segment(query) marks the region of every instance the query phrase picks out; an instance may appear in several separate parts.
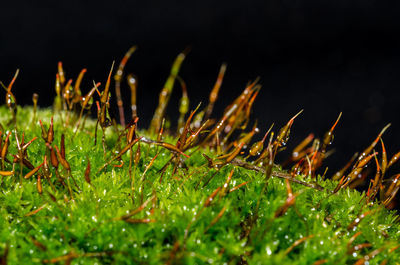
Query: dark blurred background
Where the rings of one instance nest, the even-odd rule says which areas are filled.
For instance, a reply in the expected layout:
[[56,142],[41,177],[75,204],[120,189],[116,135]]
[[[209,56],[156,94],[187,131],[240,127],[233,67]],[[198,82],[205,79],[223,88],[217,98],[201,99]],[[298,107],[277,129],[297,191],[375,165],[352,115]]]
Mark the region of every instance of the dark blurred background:
[[[384,138],[390,156],[400,150],[400,122],[398,118],[400,94],[400,56],[398,38],[400,23],[398,14],[400,2],[367,0],[309,0],[263,0],[246,2],[226,1],[164,1],[157,3],[150,1],[111,1],[107,3],[80,1],[9,1],[0,3],[0,80],[8,84],[17,68],[21,70],[13,90],[20,104],[30,104],[33,91],[39,93],[39,104],[46,107],[52,104],[57,61],[62,61],[68,78],[75,78],[83,67],[88,69],[82,87],[85,92],[89,90],[93,79],[104,83],[113,60],[119,61],[130,46],[136,44],[138,48],[126,67],[127,72],[136,74],[138,78],[138,113],[142,127],[147,126],[157,104],[159,92],[167,77],[172,63],[177,54],[188,46],[192,48],[181,68],[181,75],[187,83],[192,109],[202,100],[205,104],[222,62],[227,62],[228,66],[215,114],[221,114],[223,108],[240,93],[248,81],[260,76],[263,87],[255,104],[253,117],[258,119],[262,132],[273,122],[280,127],[302,108],[305,112],[296,120],[292,130],[291,147],[313,132],[320,136],[330,127],[341,110],[343,116],[336,131],[334,145],[336,153],[326,161],[331,168],[330,173],[347,162],[354,152],[360,151],[370,143],[387,123],[393,123]],[[175,118],[178,114],[176,105],[181,91],[177,86],[168,111],[170,117]],[[129,88],[124,83],[122,95],[129,96]]]

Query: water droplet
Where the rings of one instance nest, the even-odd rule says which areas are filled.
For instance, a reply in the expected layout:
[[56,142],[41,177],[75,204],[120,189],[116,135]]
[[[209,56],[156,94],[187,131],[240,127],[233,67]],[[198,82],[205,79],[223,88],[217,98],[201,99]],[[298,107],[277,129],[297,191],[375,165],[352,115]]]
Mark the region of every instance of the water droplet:
[[269,246],[268,247],[267,245],[266,250],[267,255],[271,255],[272,253],[272,252]]

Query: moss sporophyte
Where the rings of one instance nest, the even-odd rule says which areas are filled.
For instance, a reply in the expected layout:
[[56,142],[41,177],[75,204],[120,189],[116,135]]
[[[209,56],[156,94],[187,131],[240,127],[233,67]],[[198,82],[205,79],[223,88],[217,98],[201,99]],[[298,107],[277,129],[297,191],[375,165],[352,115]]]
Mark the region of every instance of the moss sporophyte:
[[[279,130],[271,126],[259,135],[260,129],[250,119],[252,106],[261,88],[258,80],[251,81],[218,119],[213,116],[213,109],[223,81],[226,65],[222,65],[206,106],[199,105],[190,112],[188,90],[179,71],[188,51],[179,54],[172,66],[170,74],[159,96],[159,104],[147,130],[140,129],[140,102],[136,102],[137,81],[134,75],[124,73],[125,65],[137,48],[133,47],[127,53],[117,69],[112,66],[104,86],[94,80],[92,88],[80,88],[87,69],[83,69],[75,81],[66,77],[61,62],[56,76],[54,105],[52,109],[41,109],[37,107],[39,95],[33,94],[33,107],[19,107],[13,92],[18,86],[17,73],[8,85],[1,84],[5,90],[5,104],[0,109],[0,264],[41,264],[45,263],[80,264],[396,264],[400,262],[399,242],[400,228],[397,214],[392,210],[394,199],[400,187],[398,174],[388,173],[400,157],[400,152],[389,158],[382,137],[387,125],[366,149],[353,157],[342,169],[330,177],[322,163],[329,154],[335,128],[339,126],[342,113],[332,122],[332,126],[321,140],[311,134],[295,147],[290,157],[279,166],[275,161],[276,155],[284,149],[293,125],[300,117],[301,111],[295,115]],[[175,86],[181,86],[182,96],[178,108],[180,113],[176,133],[169,127],[164,114]],[[121,89],[130,87],[132,116],[125,120]],[[110,98],[114,85],[119,121],[110,116],[109,109],[114,102]],[[369,182],[368,191],[360,192],[353,188]],[[101,128],[101,143],[97,141],[98,127]],[[90,117],[97,114],[96,121]]]

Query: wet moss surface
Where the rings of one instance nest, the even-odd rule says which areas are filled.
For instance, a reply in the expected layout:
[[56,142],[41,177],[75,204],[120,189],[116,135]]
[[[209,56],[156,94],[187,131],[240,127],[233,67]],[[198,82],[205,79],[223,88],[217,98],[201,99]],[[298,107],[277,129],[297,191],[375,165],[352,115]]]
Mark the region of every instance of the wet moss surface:
[[[21,140],[23,134],[26,142],[38,136],[26,150],[27,157],[34,167],[41,166],[48,151],[39,123],[34,120],[32,107],[18,108],[17,125],[6,125],[11,118],[9,110],[3,106],[0,111],[3,145],[8,131],[10,142],[3,171],[0,193],[0,253],[3,264],[63,263],[69,264],[297,264],[396,264],[400,259],[398,247],[400,235],[398,216],[379,203],[366,205],[365,194],[348,188],[339,190],[335,195],[330,192],[338,185],[336,181],[318,180],[321,190],[278,177],[279,173],[287,174],[278,167],[274,167],[271,178],[266,180],[264,173],[230,163],[218,168],[210,168],[207,159],[203,156],[216,157],[216,151],[209,148],[190,148],[184,152],[191,157],[180,156],[185,160],[185,167],[174,169],[173,163],[161,174],[164,167],[176,153],[156,144],[141,142],[139,158],[136,144],[127,152],[101,170],[125,145],[125,140],[118,140],[119,133],[112,126],[106,129],[106,156],[100,142],[94,145],[94,121],[87,120],[85,127],[74,135],[73,126],[67,127],[61,119],[50,110],[38,110],[37,116],[47,129],[54,115],[54,139],[52,145],[60,147],[61,134],[65,134],[65,159],[70,165],[70,177],[68,170],[60,165],[57,170],[50,162],[47,174],[43,166],[34,174],[20,183],[20,164],[11,162],[17,153],[16,136]],[[71,194],[58,178],[70,180]],[[294,177],[305,183],[312,183],[316,180],[301,176]],[[176,143],[176,138],[163,136],[164,143]],[[137,135],[149,138],[157,137],[140,130]],[[24,166],[21,175],[26,176],[32,170]],[[136,159],[129,167],[131,153]],[[40,189],[37,181],[41,176]],[[8,176],[3,172],[14,172]],[[91,162],[88,172],[88,158]]]
[[[137,82],[133,74],[124,74],[125,64],[136,49],[134,45],[125,55],[114,72],[114,62],[104,85],[94,82],[91,90],[79,88],[87,69],[82,70],[75,81],[67,78],[60,61],[56,77],[54,103],[52,109],[37,109],[38,95],[33,95],[33,107],[19,107],[12,91],[19,70],[8,85],[0,84],[6,90],[5,105],[0,108],[0,264],[248,264],[400,264],[399,225],[397,212],[388,210],[394,207],[394,199],[400,188],[400,174],[386,176],[387,171],[400,159],[400,151],[388,159],[382,135],[390,125],[385,126],[372,143],[334,174],[324,171],[324,159],[331,154],[330,148],[335,128],[340,120],[342,112],[321,139],[311,134],[294,148],[289,158],[281,165],[276,164],[276,155],[285,149],[294,122],[302,111],[293,116],[282,128],[268,128],[262,138],[258,136],[257,122],[252,123],[251,112],[253,104],[261,88],[258,79],[248,83],[239,96],[225,108],[222,117],[213,118],[213,111],[224,76],[226,65],[222,65],[206,106],[189,107],[188,90],[179,70],[188,50],[179,54],[172,65],[171,71],[159,96],[159,102],[148,129],[142,131],[136,99]],[[177,126],[164,118],[173,89],[178,84],[182,91]],[[124,119],[124,104],[121,94],[122,85],[129,87],[131,116]],[[109,114],[110,104],[117,102],[119,120]],[[360,186],[369,186],[367,191],[361,193],[353,189]],[[115,83],[111,86],[113,73]]]

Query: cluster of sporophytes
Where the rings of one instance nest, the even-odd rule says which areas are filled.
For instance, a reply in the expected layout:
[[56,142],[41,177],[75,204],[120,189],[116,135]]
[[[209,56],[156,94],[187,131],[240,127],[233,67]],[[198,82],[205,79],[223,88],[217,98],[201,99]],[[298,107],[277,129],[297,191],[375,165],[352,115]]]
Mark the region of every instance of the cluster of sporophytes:
[[[82,93],[80,85],[86,70],[82,70],[75,82],[66,79],[61,62],[56,77],[56,96],[53,109],[37,109],[38,94],[33,96],[33,107],[18,107],[12,90],[18,72],[8,86],[2,85],[6,90],[6,104],[0,108],[0,264],[62,263],[69,264],[302,264],[398,264],[400,257],[399,251],[400,227],[397,215],[389,209],[400,186],[398,181],[400,174],[390,177],[386,174],[399,157],[399,153],[388,159],[382,137],[385,127],[367,148],[331,177],[327,176],[322,164],[328,154],[334,130],[340,119],[341,114],[320,141],[311,134],[294,149],[289,159],[282,165],[275,165],[275,156],[286,146],[292,125],[299,113],[292,117],[283,128],[275,131],[272,125],[259,139],[257,124],[251,125],[250,116],[253,103],[261,88],[257,80],[248,84],[240,95],[226,108],[222,117],[218,119],[213,118],[213,107],[219,93],[226,68],[223,64],[205,109],[199,106],[189,113],[189,100],[185,84],[178,71],[187,53],[179,53],[159,97],[159,103],[148,130],[138,130],[139,119],[136,104],[136,78],[132,75],[125,75],[131,91],[132,116],[126,126],[120,90],[124,76],[124,66],[136,48],[131,48],[124,57],[114,75],[116,100],[119,108],[119,124],[109,115],[111,78],[114,72],[112,68],[103,88],[96,82],[86,95]],[[183,89],[179,108],[180,115],[176,133],[165,127],[165,112],[176,80]],[[352,188],[366,182],[370,183],[368,191],[358,192]],[[90,119],[90,111],[97,110],[97,120]],[[98,126],[101,128],[101,143],[97,139]]]

